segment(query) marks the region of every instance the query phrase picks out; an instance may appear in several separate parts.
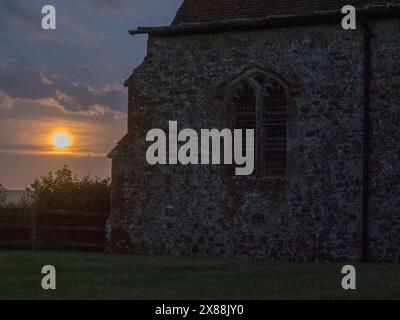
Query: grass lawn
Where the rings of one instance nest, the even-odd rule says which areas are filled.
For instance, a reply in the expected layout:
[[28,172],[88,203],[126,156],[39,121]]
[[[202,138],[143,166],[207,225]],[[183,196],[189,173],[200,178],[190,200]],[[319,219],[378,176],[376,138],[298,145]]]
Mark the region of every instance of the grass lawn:
[[[345,291],[341,289],[341,264],[305,264],[272,262],[237,259],[218,259],[210,258],[116,255],[100,253],[0,251],[0,299],[283,299],[352,299],[359,298],[400,299],[400,266],[392,264],[357,264],[357,290]],[[46,264],[55,265],[57,272],[57,291],[45,291],[41,289],[41,267]]]

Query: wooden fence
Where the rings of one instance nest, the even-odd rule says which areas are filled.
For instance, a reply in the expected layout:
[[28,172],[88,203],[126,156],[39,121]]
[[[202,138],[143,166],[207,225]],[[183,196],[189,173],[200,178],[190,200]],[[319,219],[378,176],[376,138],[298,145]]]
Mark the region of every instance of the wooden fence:
[[20,249],[43,250],[59,250],[104,251],[105,245],[105,224],[108,214],[106,213],[91,213],[67,210],[31,210],[33,211],[12,212],[0,213],[0,249]]

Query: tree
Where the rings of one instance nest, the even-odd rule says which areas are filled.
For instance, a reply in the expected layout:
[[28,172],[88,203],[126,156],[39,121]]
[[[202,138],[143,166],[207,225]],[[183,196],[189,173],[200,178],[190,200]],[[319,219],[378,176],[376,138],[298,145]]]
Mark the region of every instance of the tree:
[[5,207],[7,199],[8,193],[8,192],[0,183],[0,208],[1,208]]
[[43,176],[34,182],[31,186],[29,194],[33,205],[39,209],[68,209],[89,211],[98,212],[110,212],[111,183],[109,178],[103,179],[96,177],[85,176],[80,178],[72,173],[72,172],[67,166],[63,166],[63,168],[54,172],[49,172],[47,176]]

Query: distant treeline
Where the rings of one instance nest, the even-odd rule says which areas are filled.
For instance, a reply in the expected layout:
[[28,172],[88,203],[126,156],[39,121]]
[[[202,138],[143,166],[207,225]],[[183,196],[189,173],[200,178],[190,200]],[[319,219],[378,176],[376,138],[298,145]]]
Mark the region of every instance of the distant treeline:
[[63,168],[54,172],[50,172],[45,176],[41,177],[31,184],[31,187],[26,189],[19,203],[15,204],[7,203],[7,191],[0,186],[0,208],[11,210],[16,208],[31,209],[49,209],[78,210],[90,212],[110,212],[111,182],[109,178],[104,179],[87,175],[82,177],[75,175],[67,166],[63,166]]

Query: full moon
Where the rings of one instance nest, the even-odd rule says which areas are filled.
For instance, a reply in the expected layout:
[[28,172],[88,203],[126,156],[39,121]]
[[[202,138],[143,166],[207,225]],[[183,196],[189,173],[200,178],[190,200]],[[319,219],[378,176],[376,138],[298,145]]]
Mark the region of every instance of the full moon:
[[64,149],[70,145],[71,141],[71,140],[68,134],[66,133],[55,133],[52,138],[52,142],[55,147],[59,149]]

